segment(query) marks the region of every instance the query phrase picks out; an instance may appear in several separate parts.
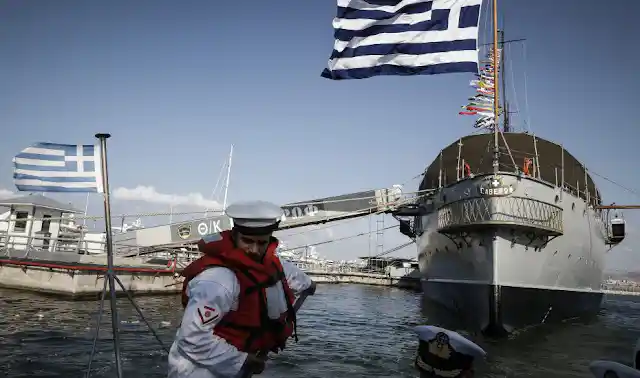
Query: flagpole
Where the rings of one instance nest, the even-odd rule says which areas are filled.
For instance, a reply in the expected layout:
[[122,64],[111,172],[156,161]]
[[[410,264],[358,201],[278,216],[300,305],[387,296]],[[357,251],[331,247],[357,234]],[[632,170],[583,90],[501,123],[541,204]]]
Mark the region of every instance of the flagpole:
[[115,278],[113,258],[112,233],[109,184],[108,179],[107,152],[107,145],[106,141],[111,135],[107,133],[98,133],[95,136],[100,142],[103,191],[104,191],[104,205],[105,225],[106,239],[107,261],[107,272],[106,277],[108,280],[110,295],[110,300],[112,327],[116,369],[118,378],[122,378],[122,365],[120,349],[119,330],[115,285]]

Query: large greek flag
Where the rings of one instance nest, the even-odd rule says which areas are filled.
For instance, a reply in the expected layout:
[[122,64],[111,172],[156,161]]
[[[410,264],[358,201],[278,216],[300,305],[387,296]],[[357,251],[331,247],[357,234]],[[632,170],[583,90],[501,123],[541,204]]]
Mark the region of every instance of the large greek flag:
[[75,145],[48,143],[37,143],[24,149],[14,157],[14,183],[19,191],[50,192],[103,192],[101,170],[101,157],[99,145]]
[[337,15],[333,22],[335,42],[333,51],[327,67],[321,75],[332,80],[359,79],[382,75],[423,75],[458,72],[478,72],[478,24],[482,0],[338,0]]

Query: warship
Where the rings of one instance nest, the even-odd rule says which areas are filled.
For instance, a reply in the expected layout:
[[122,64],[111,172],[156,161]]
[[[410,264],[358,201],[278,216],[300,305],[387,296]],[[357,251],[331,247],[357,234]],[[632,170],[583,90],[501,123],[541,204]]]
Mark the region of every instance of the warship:
[[[408,221],[401,218],[402,232],[416,239],[425,300],[445,309],[448,317],[488,332],[509,332],[532,325],[597,313],[603,296],[601,289],[605,252],[625,238],[625,220],[608,216],[609,211],[598,208],[602,205],[600,193],[585,167],[561,145],[526,133],[501,133],[501,137],[512,149],[500,148],[499,173],[493,173],[492,160],[485,158],[494,135],[484,134],[466,136],[446,147],[428,167],[419,188],[432,194],[417,201],[419,214]],[[523,168],[513,164],[516,159],[525,161]]]
[[460,324],[490,334],[505,334],[535,325],[595,314],[599,311],[603,296],[601,288],[606,251],[625,239],[625,220],[609,210],[616,206],[603,206],[601,195],[588,169],[561,144],[529,133],[512,131],[509,125],[508,103],[498,97],[499,87],[504,88],[504,75],[500,75],[504,34],[498,30],[494,9],[494,38],[485,61],[481,61],[476,78],[469,83],[477,92],[459,114],[476,116],[475,126],[479,132],[462,137],[441,150],[424,172],[415,203],[398,209],[394,214],[400,223],[402,233],[414,239],[417,246],[425,309],[442,322]]

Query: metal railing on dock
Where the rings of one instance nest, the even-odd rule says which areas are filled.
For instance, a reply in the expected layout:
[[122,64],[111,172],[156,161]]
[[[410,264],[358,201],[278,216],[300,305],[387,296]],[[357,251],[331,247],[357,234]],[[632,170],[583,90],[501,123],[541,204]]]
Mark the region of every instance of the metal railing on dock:
[[[61,236],[56,238],[45,233],[30,236],[22,233],[0,230],[0,256],[15,258],[45,259],[49,257],[56,259],[68,260],[64,257],[84,255],[97,256],[106,256],[106,242],[104,238],[104,234],[84,232],[80,232],[72,237]],[[151,251],[147,248],[114,241],[113,248],[115,257],[136,259],[137,261],[168,260],[176,261],[177,268],[179,269],[200,256],[199,251],[192,251],[185,248],[155,248]]]

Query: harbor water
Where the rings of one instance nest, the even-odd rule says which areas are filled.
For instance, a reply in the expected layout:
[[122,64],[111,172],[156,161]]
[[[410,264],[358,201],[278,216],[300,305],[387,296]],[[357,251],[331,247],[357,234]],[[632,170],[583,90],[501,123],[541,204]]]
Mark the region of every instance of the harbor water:
[[[399,289],[356,285],[320,285],[316,295],[306,301],[299,315],[299,341],[271,359],[261,377],[302,377],[308,378],[349,377],[417,377],[412,365],[417,343],[411,327],[428,323],[428,319],[421,315],[420,294]],[[611,296],[606,299],[598,319],[590,322],[573,322],[523,333],[509,339],[495,341],[472,337],[489,352],[488,359],[477,366],[479,377],[589,377],[587,366],[591,360],[604,358],[626,363],[631,363],[633,346],[640,335],[640,297]],[[85,375],[93,340],[98,312],[98,302],[73,302],[8,290],[0,290],[0,377],[81,377]],[[166,355],[125,298],[119,300],[124,377],[166,377]],[[178,296],[135,298],[138,304],[165,344],[170,346],[182,312]],[[94,359],[92,377],[115,377],[108,305],[102,320],[98,350]]]

